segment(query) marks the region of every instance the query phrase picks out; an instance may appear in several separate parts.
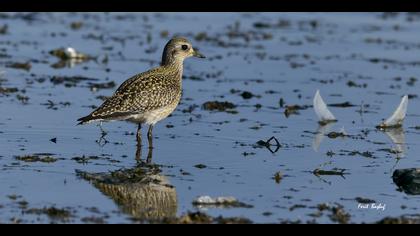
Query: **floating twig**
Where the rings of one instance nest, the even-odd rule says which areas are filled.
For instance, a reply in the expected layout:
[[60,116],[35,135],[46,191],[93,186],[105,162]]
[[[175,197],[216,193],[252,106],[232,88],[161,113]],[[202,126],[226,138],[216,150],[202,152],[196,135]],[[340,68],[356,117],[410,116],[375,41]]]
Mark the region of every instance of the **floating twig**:
[[349,173],[345,173],[346,169],[337,169],[335,168],[331,170],[324,170],[316,168],[312,173],[317,176],[324,175],[338,175],[343,177],[344,179],[344,175],[348,174]]
[[[266,147],[271,153],[276,153],[279,149],[281,146],[280,142],[273,136],[272,137],[267,140],[268,141],[259,140],[257,143],[258,145]],[[275,145],[271,144],[272,139],[273,140],[277,143]],[[277,147],[276,148],[274,151],[270,148],[273,146]]]

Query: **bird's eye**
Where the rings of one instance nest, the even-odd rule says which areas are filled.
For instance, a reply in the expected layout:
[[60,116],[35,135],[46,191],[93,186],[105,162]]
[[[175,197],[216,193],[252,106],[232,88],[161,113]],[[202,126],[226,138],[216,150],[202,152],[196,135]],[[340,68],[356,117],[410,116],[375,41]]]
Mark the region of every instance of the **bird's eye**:
[[184,50],[184,51],[188,49],[188,45],[182,45],[182,50]]

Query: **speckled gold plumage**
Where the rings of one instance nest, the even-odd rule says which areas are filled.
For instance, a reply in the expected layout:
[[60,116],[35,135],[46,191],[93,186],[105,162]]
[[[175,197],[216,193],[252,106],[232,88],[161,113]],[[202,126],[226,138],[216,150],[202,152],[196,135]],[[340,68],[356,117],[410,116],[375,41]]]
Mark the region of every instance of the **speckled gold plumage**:
[[105,101],[102,105],[89,115],[94,119],[106,120],[119,119],[127,119],[134,116],[169,106],[174,103],[178,104],[181,96],[182,88],[182,69],[172,65],[167,66],[162,66],[137,75],[124,82],[110,98]]
[[89,115],[78,119],[80,125],[96,121],[125,120],[137,123],[139,124],[137,132],[137,140],[141,145],[141,123],[150,124],[148,134],[150,148],[152,145],[152,129],[155,124],[169,115],[175,110],[180,100],[182,92],[182,83],[183,63],[184,59],[193,56],[203,58],[205,57],[195,50],[187,39],[179,37],[173,37],[166,45],[163,52],[161,65],[158,67],[134,76],[122,83],[115,93],[100,106]]
[[93,121],[122,120],[127,120],[140,123],[154,124],[169,115],[176,107],[180,100],[182,91],[182,82],[183,60],[191,55],[178,55],[170,49],[184,43],[190,45],[187,39],[181,38],[174,38],[167,43],[163,53],[161,66],[142,73],[138,74],[127,80],[119,87],[113,95],[109,98],[99,107],[89,115],[79,119],[81,124]]

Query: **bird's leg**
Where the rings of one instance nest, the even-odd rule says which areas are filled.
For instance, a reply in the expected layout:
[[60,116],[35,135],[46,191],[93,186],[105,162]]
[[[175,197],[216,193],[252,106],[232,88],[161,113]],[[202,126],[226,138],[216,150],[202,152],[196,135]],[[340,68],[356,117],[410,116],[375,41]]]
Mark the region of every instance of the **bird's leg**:
[[141,144],[140,146],[138,142],[137,144],[136,151],[136,157],[135,157],[137,162],[140,163],[141,161],[142,149]]
[[108,143],[108,142],[105,137],[108,133],[102,128],[102,123],[101,121],[98,125],[101,131],[101,137],[97,140],[96,141],[99,145],[103,147],[104,145]]
[[102,125],[102,121],[101,123],[100,121],[98,125],[101,131],[101,136],[104,137],[108,134],[107,133],[103,128]]
[[153,149],[153,134],[152,136],[153,125],[150,125],[148,131],[147,136],[148,134],[149,149]]
[[141,161],[142,149],[141,131],[141,124],[139,124],[138,127],[136,137],[137,142],[136,153],[136,159],[139,163]]
[[152,136],[153,125],[150,125],[149,128],[147,136],[148,135],[149,148],[148,151],[148,155],[146,161],[147,164],[151,163],[153,152],[153,134]]
[[150,164],[152,159],[153,153],[153,148],[149,148],[147,157],[146,162],[148,164]]
[[137,145],[141,147],[142,146],[141,127],[141,122],[140,124],[139,122],[137,131],[136,135]]

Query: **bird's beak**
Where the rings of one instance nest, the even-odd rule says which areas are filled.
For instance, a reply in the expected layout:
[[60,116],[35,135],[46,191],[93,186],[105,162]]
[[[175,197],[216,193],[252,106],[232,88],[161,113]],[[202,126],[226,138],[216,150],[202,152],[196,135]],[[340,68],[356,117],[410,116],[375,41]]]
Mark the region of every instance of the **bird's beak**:
[[207,58],[202,54],[198,52],[198,51],[194,49],[193,54],[191,54],[195,57],[200,58]]

